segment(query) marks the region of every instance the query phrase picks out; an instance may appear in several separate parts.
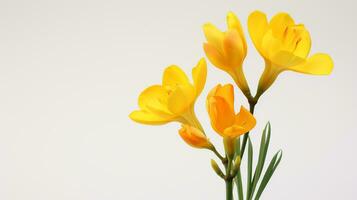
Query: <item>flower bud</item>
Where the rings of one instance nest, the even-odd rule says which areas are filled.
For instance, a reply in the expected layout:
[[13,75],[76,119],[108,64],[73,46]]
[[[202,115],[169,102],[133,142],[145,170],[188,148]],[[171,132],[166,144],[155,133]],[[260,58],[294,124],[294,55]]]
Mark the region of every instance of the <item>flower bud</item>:
[[233,164],[232,175],[234,177],[240,168],[241,159],[240,156],[237,156],[235,159]]
[[211,159],[211,165],[216,174],[222,178],[224,178],[224,174],[223,173],[219,167],[215,160]]
[[199,129],[189,125],[183,124],[182,123],[182,127],[179,131],[179,134],[184,141],[191,146],[195,148],[206,148],[208,149],[212,147],[212,145],[208,139]]

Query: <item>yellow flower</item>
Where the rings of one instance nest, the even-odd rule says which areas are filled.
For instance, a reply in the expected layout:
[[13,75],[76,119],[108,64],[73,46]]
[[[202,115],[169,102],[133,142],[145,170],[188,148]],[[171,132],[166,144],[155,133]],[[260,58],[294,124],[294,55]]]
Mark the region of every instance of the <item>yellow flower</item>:
[[185,73],[177,66],[173,65],[166,68],[163,75],[162,85],[154,85],[147,88],[141,93],[138,99],[139,110],[132,112],[129,117],[133,120],[139,123],[153,125],[161,125],[172,121],[176,121],[196,126],[201,129],[200,125],[195,116],[193,109],[195,101],[203,89],[206,81],[207,69],[205,60],[202,58],[192,70],[193,84],[191,84]]
[[179,133],[182,139],[188,144],[193,147],[198,148],[205,148],[209,149],[213,147],[213,146],[203,132],[196,128],[186,124],[182,124],[182,128],[179,131]]
[[227,15],[227,21],[228,31],[223,32],[216,28],[213,24],[209,23],[205,24],[203,28],[207,43],[204,44],[204,50],[208,58],[212,64],[230,74],[244,94],[250,97],[250,91],[245,77],[243,72],[242,65],[247,53],[247,46],[243,31],[240,22],[233,12],[229,12]]
[[240,112],[236,114],[234,110],[234,90],[232,84],[228,84],[223,86],[219,85],[212,89],[209,94],[207,98],[207,108],[210,118],[213,129],[224,138],[235,138],[240,136],[250,131],[256,125],[256,121],[253,115],[241,105]]
[[287,70],[308,74],[319,75],[325,75],[330,74],[333,68],[333,61],[329,55],[321,53],[314,54],[314,55],[308,58],[311,46],[311,39],[308,31],[303,24],[295,24],[294,20],[286,13],[278,13],[268,23],[266,15],[260,11],[256,11],[251,13],[248,19],[248,27],[251,38],[256,48],[264,59],[266,64],[265,69],[259,83],[258,90],[258,96],[270,87],[280,73]]

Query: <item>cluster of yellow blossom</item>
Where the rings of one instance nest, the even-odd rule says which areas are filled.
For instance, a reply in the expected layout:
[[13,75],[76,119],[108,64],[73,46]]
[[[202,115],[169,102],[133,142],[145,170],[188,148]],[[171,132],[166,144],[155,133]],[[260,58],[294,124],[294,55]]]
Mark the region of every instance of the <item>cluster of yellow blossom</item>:
[[[227,14],[227,31],[221,31],[209,22],[202,27],[207,41],[203,46],[207,57],[213,65],[229,74],[250,102],[256,102],[259,98],[274,82],[280,73],[288,70],[307,74],[324,75],[331,73],[333,66],[333,62],[329,55],[320,52],[309,57],[311,42],[310,34],[304,25],[295,23],[293,19],[286,13],[278,13],[268,22],[266,15],[259,11],[255,11],[248,16],[248,28],[250,37],[256,48],[265,61],[265,69],[260,79],[256,94],[253,98],[242,68],[247,52],[247,45],[241,23],[232,11]],[[147,88],[140,94],[138,102],[140,109],[131,113],[130,118],[136,122],[153,125],[159,125],[174,121],[181,123],[182,127],[178,132],[185,142],[194,147],[211,149],[213,148],[194,112],[195,101],[203,90],[206,81],[207,69],[206,62],[203,57],[192,70],[193,84],[184,72],[177,66],[173,65],[166,68],[164,72],[161,85],[154,85]],[[237,114],[234,108],[234,87],[230,84],[223,85],[219,84],[210,91],[207,97],[206,104],[212,127],[223,138],[232,140],[250,131],[255,126],[256,121],[251,112],[242,106]]]

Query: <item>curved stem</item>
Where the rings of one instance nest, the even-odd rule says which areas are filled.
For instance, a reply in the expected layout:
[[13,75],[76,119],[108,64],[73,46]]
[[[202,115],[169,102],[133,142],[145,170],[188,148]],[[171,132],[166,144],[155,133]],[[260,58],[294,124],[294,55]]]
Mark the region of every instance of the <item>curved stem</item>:
[[247,99],[251,99],[253,98],[251,94],[250,87],[249,89],[248,83],[242,70],[244,70],[240,67],[239,66],[236,70],[230,73],[229,73],[235,82],[236,84],[240,89],[246,97]]
[[[242,145],[240,153],[241,159],[243,158],[244,153],[248,137],[249,137],[249,132],[247,132],[244,136],[243,138]],[[254,114],[255,105],[256,105],[258,100],[255,97],[253,100],[249,100],[250,110],[251,113]]]
[[226,159],[227,158],[225,158],[218,152],[214,146],[211,146],[213,147],[209,149],[224,163]]

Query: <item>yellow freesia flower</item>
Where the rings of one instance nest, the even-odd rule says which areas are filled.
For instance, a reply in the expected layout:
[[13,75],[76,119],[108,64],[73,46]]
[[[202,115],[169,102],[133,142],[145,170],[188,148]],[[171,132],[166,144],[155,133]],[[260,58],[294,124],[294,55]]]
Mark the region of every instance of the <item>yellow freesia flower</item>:
[[195,126],[196,127],[202,129],[198,121],[195,116],[193,109],[195,101],[203,89],[206,81],[207,69],[205,59],[202,58],[192,70],[193,84],[191,84],[187,76],[178,66],[174,65],[167,67],[164,72],[163,75],[162,85],[153,85],[144,90],[139,96],[138,103],[140,109],[131,113],[129,117],[133,120],[139,123],[153,125],[161,125],[172,121],[176,121]]
[[179,131],[179,133],[182,139],[188,144],[193,147],[198,148],[205,148],[209,149],[213,147],[209,140],[203,132],[196,128],[192,126],[186,124],[182,124],[182,128]]
[[325,75],[330,74],[333,68],[333,61],[329,55],[321,53],[318,53],[308,58],[311,46],[311,39],[308,31],[303,24],[296,24],[292,18],[286,13],[278,13],[268,22],[266,15],[260,11],[256,11],[251,13],[248,19],[248,27],[251,38],[256,48],[264,59],[266,64],[265,69],[259,83],[258,90],[258,96],[270,87],[280,73],[287,70],[308,74],[319,75]]
[[255,127],[256,121],[253,115],[241,105],[240,112],[236,114],[234,110],[234,92],[233,85],[229,84],[222,86],[220,84],[213,88],[210,92],[207,98],[207,108],[210,118],[213,129],[224,138],[235,138],[240,136],[248,132]]
[[207,41],[204,45],[204,50],[208,58],[212,64],[230,74],[244,94],[250,97],[250,91],[245,77],[243,72],[242,65],[247,53],[247,46],[242,27],[240,22],[233,12],[229,12],[227,15],[227,21],[228,31],[223,32],[216,28],[213,24],[209,23],[205,24],[203,28],[205,36]]

